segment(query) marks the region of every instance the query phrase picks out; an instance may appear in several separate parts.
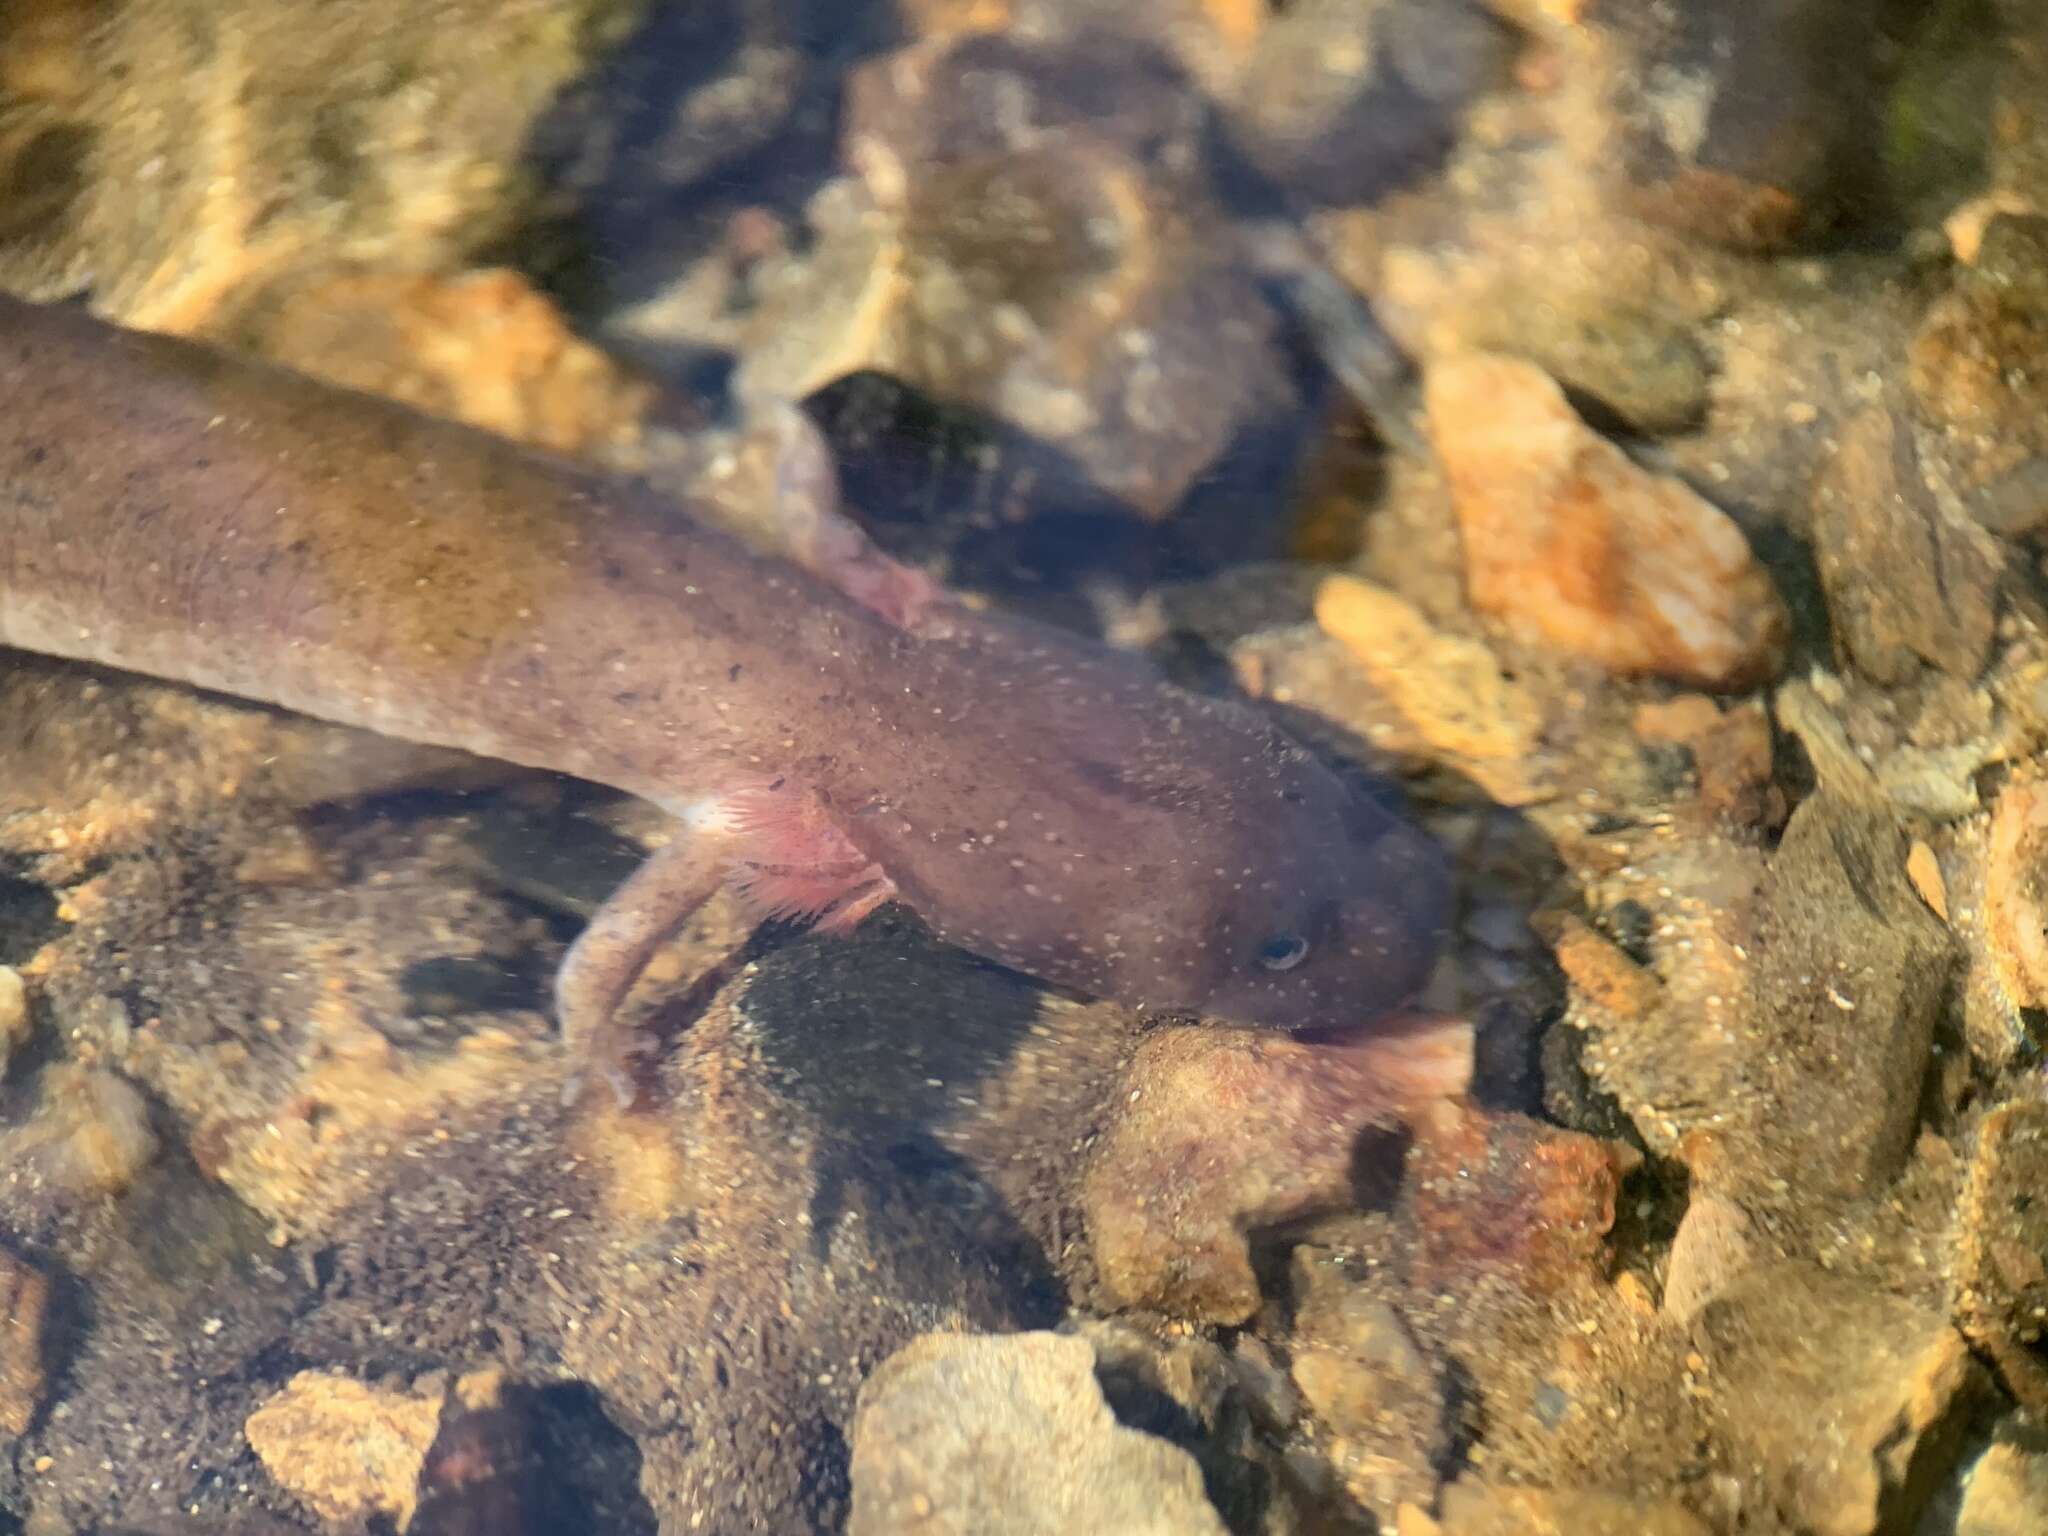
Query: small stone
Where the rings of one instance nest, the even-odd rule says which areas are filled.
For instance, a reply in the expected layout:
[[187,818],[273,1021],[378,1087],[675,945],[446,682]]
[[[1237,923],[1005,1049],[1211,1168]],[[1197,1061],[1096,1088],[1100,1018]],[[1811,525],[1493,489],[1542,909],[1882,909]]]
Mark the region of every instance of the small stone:
[[1321,1210],[1346,1208],[1352,1200],[1355,1148],[1365,1128],[1391,1125],[1423,1104],[1462,1093],[1470,1079],[1472,1039],[1469,1024],[1443,1021],[1405,1034],[1343,1045],[1314,1044],[1249,1030],[1170,1027],[1146,1037],[1130,1066],[1123,1111],[1100,1140],[1083,1176],[1081,1197],[1102,1286],[1116,1305],[1149,1307],[1204,1321],[1240,1324],[1256,1311],[1261,1297],[1246,1235],[1252,1230]]
[[1577,917],[1568,915],[1560,922],[1560,932],[1552,948],[1559,964],[1574,987],[1598,1007],[1625,1019],[1641,1019],[1653,1011],[1662,999],[1663,987],[1655,973],[1636,963],[1625,951]]
[[1271,1349],[1253,1333],[1239,1334],[1231,1348],[1230,1361],[1239,1386],[1254,1414],[1270,1434],[1283,1435],[1293,1428],[1301,1413],[1301,1400],[1288,1371],[1275,1359]]
[[1645,1320],[1654,1319],[1658,1310],[1658,1301],[1649,1283],[1635,1270],[1623,1270],[1614,1279],[1614,1289],[1617,1297],[1634,1315]]
[[2002,991],[2016,1009],[2048,1006],[2048,910],[2044,910],[2043,874],[2048,871],[2048,782],[2017,777],[2002,790],[1992,813],[1985,855],[1984,923],[1994,967]]
[[1946,887],[1939,862],[1931,847],[1923,840],[1915,839],[1907,855],[1906,873],[1915,890],[1936,916],[1947,922],[1949,915]]
[[1687,692],[1665,699],[1652,701],[1639,706],[1632,717],[1632,726],[1638,736],[1649,742],[1689,746],[1718,726],[1722,717],[1719,705],[1708,695]]
[[1749,700],[1724,713],[1715,701],[1701,694],[1687,694],[1639,707],[1634,718],[1635,731],[1643,740],[1683,746],[1692,754],[1702,809],[1733,826],[1753,826],[1782,818],[1782,794],[1773,793],[1773,738],[1770,718],[1761,701]]
[[1769,710],[1762,699],[1749,699],[1724,712],[1716,726],[1693,741],[1692,746],[1699,783],[1700,804],[1705,811],[1729,825],[1741,827],[1778,826],[1785,819],[1786,799],[1774,782],[1774,737]]
[[329,861],[319,845],[303,827],[286,821],[238,861],[234,873],[236,880],[245,885],[261,888],[309,888],[327,884],[334,876]]
[[303,1370],[248,1418],[243,1431],[269,1474],[324,1519],[341,1522],[388,1515],[402,1530],[412,1519],[423,1465],[440,1425],[445,1393],[416,1394],[379,1389],[334,1372]]
[[1993,1109],[1979,1129],[1957,1207],[1955,1274],[1957,1320],[1965,1335],[1994,1362],[2013,1394],[2032,1412],[2048,1411],[2048,1371],[2037,1355],[2048,1310],[2048,1205],[2039,1195],[2048,1174],[2048,1108],[2023,1100]]
[[0,1249],[0,1311],[4,1311],[4,1331],[0,1331],[0,1431],[17,1438],[27,1431],[34,1418],[45,1388],[44,1357],[45,1349],[44,1330],[49,1292],[48,1280],[43,1272],[11,1253]]
[[1510,678],[1487,646],[1476,640],[1438,632],[1420,611],[1390,591],[1352,576],[1333,576],[1323,583],[1315,598],[1315,617],[1325,631],[1345,644],[1418,733],[1430,745],[1453,755],[1486,759],[1520,758],[1534,747],[1543,726],[1541,705],[1530,691]]
[[[1994,536],[1956,511],[1945,510],[1930,487],[1912,426],[1881,403],[1863,410],[1844,427],[1834,455],[1816,476],[1812,496],[1812,520],[1818,568],[1837,636],[1859,670],[1876,682],[1891,684],[1907,681],[1923,662],[1961,679],[1973,679],[1982,671],[1992,643],[2003,564]],[[1872,581],[1872,572],[1884,572],[1883,582]]]
[[2008,466],[2048,449],[2048,216],[2001,214],[1988,221],[1975,265],[1957,270],[1954,286],[1930,307],[1908,350],[1908,381],[1925,417],[1958,433],[1995,440],[1993,463]]
[[1095,1376],[1095,1351],[1081,1339],[1040,1332],[1003,1336],[924,1334],[882,1363],[861,1387],[851,1435],[852,1504],[847,1536],[891,1536],[914,1530],[925,1536],[1062,1536],[1081,1531],[1129,1532],[1133,1536],[1222,1536],[1226,1529],[1205,1496],[1201,1473],[1192,1456],[1162,1440],[1117,1424]]
[[1742,0],[1699,0],[1683,7],[1582,6],[1575,38],[1584,68],[1599,82],[1608,127],[1595,141],[1621,173],[1639,210],[1676,230],[1745,250],[1773,248],[1826,227],[1858,188],[1849,172],[1872,157],[1867,105],[1882,88],[1864,14],[1849,0],[1787,0],[1761,7]]
[[1010,0],[905,0],[903,8],[904,21],[915,35],[922,37],[949,35],[966,32],[1000,32],[1013,23]]
[[[1222,452],[1254,422],[1297,407],[1277,317],[1254,282],[1208,234],[1218,215],[1196,169],[1202,155],[1187,80],[1166,54],[1136,38],[1033,38],[1013,33],[937,38],[865,63],[847,78],[844,148],[861,181],[812,203],[815,240],[800,258],[763,268],[733,387],[740,399],[800,398],[862,370],[889,373],[934,398],[984,414],[1017,434],[1034,483],[1081,468],[1091,484],[1146,518],[1167,518],[1196,484],[1232,470]],[[1227,337],[1234,366],[1217,369],[1213,347]]]
[[2048,1528],[2048,1457],[2011,1444],[1997,1443],[1987,1448],[1963,1478],[1961,1504],[1956,1516],[1953,1536],[2036,1536]]
[[1824,791],[1806,798],[1794,812],[1735,936],[1752,957],[1740,997],[1715,1032],[1722,1040],[1742,1042],[1727,1058],[1734,1074],[1720,1090],[1703,1089],[1696,1066],[1644,1099],[1682,1093],[1692,1102],[1714,1104],[1714,1122],[1727,1133],[1728,1177],[1719,1187],[1755,1213],[1755,1197],[1796,1184],[1803,1202],[1869,1198],[1898,1174],[1912,1148],[1936,1024],[1958,954],[1955,939],[1914,892],[1904,873],[1908,839],[1890,808],[1855,805]]
[[1998,189],[1963,201],[1943,220],[1943,232],[1948,239],[1955,258],[1964,265],[1974,266],[1978,260],[1986,230],[1994,218],[2004,214],[2028,215],[2041,212],[2028,197],[2012,189]]
[[1461,1291],[1486,1279],[1500,1280],[1532,1296],[1547,1297],[1590,1283],[1604,1275],[1621,1182],[1642,1160],[1633,1147],[1551,1127],[1515,1114],[1490,1114],[1468,1105],[1418,1124],[1407,1181],[1415,1241],[1413,1277],[1416,1286]]
[[1299,198],[1345,206],[1367,203],[1439,162],[1456,140],[1465,106],[1504,77],[1512,52],[1510,35],[1483,7],[1461,0],[1304,0],[1277,9],[1236,78],[1226,118],[1234,143],[1264,174]]
[[1663,1306],[1666,1313],[1680,1322],[1689,1321],[1709,1302],[1754,1266],[1754,1244],[1749,1218],[1733,1200],[1707,1191],[1692,1198],[1674,1236],[1667,1266]]
[[1468,1476],[1442,1490],[1440,1536],[1710,1536],[1709,1528],[1691,1513],[1668,1501],[1640,1499],[1622,1493],[1591,1490],[1491,1486]]
[[1425,389],[1430,430],[1450,482],[1463,537],[1467,582],[1472,603],[1534,639],[1620,674],[1656,675],[1721,691],[1743,688],[1776,673],[1790,627],[1784,606],[1733,520],[1678,481],[1648,473],[1578,420],[1555,382],[1529,362],[1497,355],[1471,354],[1442,361],[1429,369]]
[[28,1005],[25,983],[19,971],[12,966],[0,965],[0,1078],[4,1078],[14,1052],[25,1043],[32,1029],[32,1020]]
[[119,1193],[156,1158],[160,1142],[151,1126],[148,1104],[139,1091],[123,1077],[103,1069],[67,1062],[49,1066],[41,1077],[42,1092],[38,1110],[28,1124],[6,1135],[5,1150],[23,1159],[54,1184],[81,1198]]
[[1352,1496],[1384,1519],[1403,1501],[1428,1500],[1438,1479],[1433,1467],[1449,1450],[1448,1389],[1441,1366],[1427,1355],[1397,1311],[1337,1266],[1306,1248],[1297,1250],[1292,1268],[1296,1323],[1295,1354],[1290,1373],[1304,1400],[1327,1428],[1351,1450],[1338,1464]]
[[[422,1463],[413,1530],[421,1533],[503,1531],[508,1536],[535,1535],[537,1487],[544,1457],[535,1437],[533,1393],[509,1382],[501,1368],[491,1368],[459,1377]],[[415,1393],[428,1394],[428,1382],[415,1382]]]
[[1207,1494],[1224,1521],[1236,1529],[1246,1512],[1270,1508],[1273,1454],[1258,1442],[1247,1419],[1274,1413],[1285,1419],[1273,1433],[1283,1433],[1300,1414],[1300,1400],[1285,1370],[1265,1355],[1272,1382],[1262,1387],[1252,1380],[1261,1346],[1250,1334],[1242,1337],[1235,1357],[1201,1333],[1166,1332],[1111,1319],[1085,1318],[1062,1330],[1084,1339],[1096,1352],[1095,1377],[1118,1422],[1126,1428],[1158,1436],[1195,1456]]
[[1549,374],[1572,396],[1590,402],[1638,434],[1655,435],[1691,430],[1706,416],[1711,378],[1706,357],[1691,333],[1691,317],[1663,312],[1618,299],[1613,290],[1546,287],[1514,283],[1495,301],[1449,322],[1463,349],[1523,356]]
[[1716,1432],[1733,1453],[1757,1468],[1757,1501],[1781,1509],[1792,1527],[1825,1536],[1867,1536],[1877,1530],[1909,1529],[1989,1387],[1964,1338],[1939,1313],[1804,1263],[1779,1263],[1754,1271],[1701,1311],[1691,1328],[1694,1346],[1705,1359]]

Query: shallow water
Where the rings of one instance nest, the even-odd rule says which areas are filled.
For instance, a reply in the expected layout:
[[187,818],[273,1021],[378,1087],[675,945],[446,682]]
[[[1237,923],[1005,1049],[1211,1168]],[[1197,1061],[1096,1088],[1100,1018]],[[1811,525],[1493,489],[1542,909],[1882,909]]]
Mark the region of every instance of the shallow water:
[[[1178,759],[1111,762],[1120,733],[975,755],[972,723],[904,758],[945,846],[998,829],[989,783],[1022,773],[1106,854],[1160,824],[1173,855],[1131,880],[1017,882],[1016,927],[1073,898],[1052,959],[1012,969],[916,852],[881,862],[896,895],[843,935],[774,919],[723,889],[655,950],[623,1011],[627,1099],[557,1029],[553,975],[609,894],[679,827],[655,804],[555,770],[601,758],[584,736],[517,768],[447,721],[532,722],[394,641],[379,676],[433,747],[278,708],[245,665],[240,698],[82,638],[150,612],[157,514],[191,527],[192,609],[237,622],[206,541],[280,486],[351,570],[404,556],[299,467],[335,458],[347,404],[221,513],[196,471],[158,508],[118,371],[93,376],[116,405],[50,417],[38,372],[1,351],[0,633],[42,638],[1,655],[0,1532],[485,1532],[1980,1533],[2048,1529],[2041,1066],[2048,651],[2038,536],[2048,517],[2048,11],[2031,0],[1609,7],[1552,0],[1010,0],[325,3],[0,0],[0,292],[260,359],[572,460],[782,562],[810,558],[777,409],[796,403],[822,442],[860,572],[889,572],[884,659],[957,643],[888,604],[934,583],[973,616],[961,721],[1090,721],[1086,700],[1008,693],[1007,619],[1043,622],[1273,723],[1353,794],[1350,824],[1420,826],[1454,871],[1444,931],[1420,876],[1389,899],[1414,929],[1292,1034],[1229,1023],[1122,986],[1118,929],[1200,957],[1235,944],[1271,999],[1330,955],[1334,916],[1192,932],[1272,871],[1281,894],[1363,866],[1297,833],[1272,780],[1220,772],[1202,708]],[[828,580],[779,626],[767,576],[710,594],[763,649],[688,733],[711,739],[817,624],[876,622]],[[70,516],[131,602],[100,613],[49,547]],[[625,586],[494,620],[603,637]],[[511,471],[471,527],[515,542],[553,536]],[[246,606],[281,651],[325,612],[272,594]],[[822,711],[790,737],[785,776],[848,752]],[[429,635],[433,598],[388,610],[392,635]],[[881,663],[848,686],[863,710],[895,695]],[[461,457],[427,431],[419,484]],[[1212,889],[1191,850],[1242,852]]]

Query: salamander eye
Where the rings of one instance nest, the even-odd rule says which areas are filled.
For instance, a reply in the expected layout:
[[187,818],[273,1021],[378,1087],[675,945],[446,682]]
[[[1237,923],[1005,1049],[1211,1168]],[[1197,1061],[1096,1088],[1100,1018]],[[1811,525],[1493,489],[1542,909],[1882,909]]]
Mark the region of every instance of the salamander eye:
[[1257,962],[1268,971],[1283,972],[1292,969],[1306,957],[1310,947],[1307,939],[1296,934],[1281,934],[1270,937],[1257,950]]

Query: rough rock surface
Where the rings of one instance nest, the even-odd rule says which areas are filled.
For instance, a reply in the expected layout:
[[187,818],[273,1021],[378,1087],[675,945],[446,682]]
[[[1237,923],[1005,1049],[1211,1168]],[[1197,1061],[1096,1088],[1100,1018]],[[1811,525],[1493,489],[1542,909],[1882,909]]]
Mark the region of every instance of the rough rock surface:
[[1049,1536],[1082,1530],[1125,1531],[1141,1536],[1223,1536],[1225,1528],[1203,1495],[1199,1468],[1184,1452],[1138,1431],[1119,1428],[1094,1378],[1094,1351],[1081,1339],[1029,1333],[999,1338],[927,1334],[882,1363],[865,1383],[853,1429],[853,1494],[848,1536],[889,1536],[907,1530]]
[[1938,1312],[1866,1292],[1807,1266],[1778,1266],[1760,1271],[1698,1317],[1691,1332],[1713,1387],[1714,1412],[1734,1447],[1754,1464],[1783,1518],[1826,1536],[1860,1536],[1907,1516],[1924,1502],[1984,1391],[1983,1373],[1963,1339]]
[[1125,1112],[1091,1158],[1083,1183],[1090,1235],[1102,1285],[1116,1304],[1150,1306],[1212,1321],[1241,1323],[1257,1308],[1260,1290],[1248,1243],[1252,1232],[1342,1203],[1350,1191],[1356,1146],[1368,1128],[1393,1126],[1401,1113],[1463,1091],[1471,1073],[1470,1036],[1452,1027],[1412,1049],[1399,1042],[1340,1046],[1307,1044],[1245,1031],[1169,1030],[1147,1039],[1132,1064]]
[[1427,399],[1432,438],[1444,462],[1460,518],[1470,599],[1479,610],[1502,617],[1519,630],[1618,673],[1657,675],[1720,689],[1763,680],[1778,667],[1788,624],[1781,601],[1733,521],[1686,486],[1644,472],[1577,418],[1554,382],[1526,361],[1482,354],[1439,362],[1428,372]]
[[383,1513],[403,1528],[410,1523],[416,1506],[419,1478],[442,1415],[443,1393],[379,1390],[347,1377],[306,1370],[248,1419],[245,1429],[251,1445],[269,1472],[325,1519],[341,1523]]

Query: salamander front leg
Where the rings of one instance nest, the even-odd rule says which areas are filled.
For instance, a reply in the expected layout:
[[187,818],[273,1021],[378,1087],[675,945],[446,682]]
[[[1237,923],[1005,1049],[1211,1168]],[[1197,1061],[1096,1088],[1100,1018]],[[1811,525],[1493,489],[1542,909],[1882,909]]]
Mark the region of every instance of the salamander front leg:
[[567,1047],[583,1054],[607,1078],[623,1107],[635,1097],[632,1073],[633,1040],[618,1018],[619,1007],[657,948],[676,933],[720,889],[731,867],[734,852],[731,838],[715,827],[680,824],[670,844],[654,852],[603,904],[564,957],[554,987],[557,1019]]
[[955,599],[927,574],[887,557],[844,511],[830,448],[816,426],[794,404],[776,403],[769,411],[778,442],[773,512],[780,527],[786,556],[896,627],[913,633],[928,629],[950,612]]

